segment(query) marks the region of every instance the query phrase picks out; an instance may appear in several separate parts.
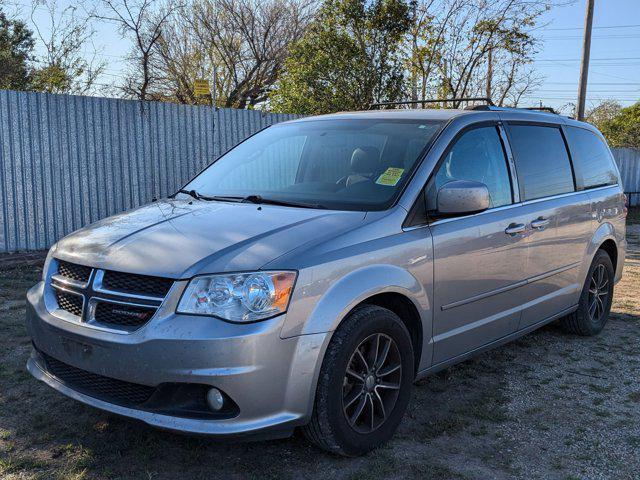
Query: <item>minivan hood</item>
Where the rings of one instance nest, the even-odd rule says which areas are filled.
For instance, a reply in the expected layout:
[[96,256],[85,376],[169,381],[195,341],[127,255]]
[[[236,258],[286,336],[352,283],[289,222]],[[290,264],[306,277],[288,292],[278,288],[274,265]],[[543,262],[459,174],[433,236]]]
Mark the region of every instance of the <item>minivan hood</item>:
[[97,268],[180,279],[203,273],[256,270],[296,247],[319,236],[336,235],[354,227],[364,219],[365,212],[331,211],[280,206],[167,199],[104,219],[70,234],[58,243],[54,254],[56,258]]

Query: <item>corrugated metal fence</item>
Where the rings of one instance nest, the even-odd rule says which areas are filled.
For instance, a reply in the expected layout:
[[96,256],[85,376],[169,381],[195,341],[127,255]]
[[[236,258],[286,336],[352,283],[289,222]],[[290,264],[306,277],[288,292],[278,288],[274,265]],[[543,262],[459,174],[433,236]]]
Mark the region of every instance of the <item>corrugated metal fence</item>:
[[629,201],[631,206],[640,206],[640,150],[631,148],[617,148],[612,150],[620,171],[623,182],[624,190],[629,195]]
[[63,236],[91,222],[170,194],[213,160],[249,135],[268,125],[293,118],[294,115],[266,114],[256,111],[225,109],[214,110],[209,107],[100,98],[19,92],[3,90],[0,94],[0,252],[41,249],[46,248]]
[[[63,236],[91,222],[170,194],[213,160],[246,137],[267,125],[294,118],[294,115],[269,114],[253,111],[226,109],[214,110],[208,107],[99,98],[19,92],[0,90],[0,252],[44,249]],[[632,149],[613,149],[627,192],[640,192],[640,151]],[[640,195],[631,195],[632,204],[640,204]]]

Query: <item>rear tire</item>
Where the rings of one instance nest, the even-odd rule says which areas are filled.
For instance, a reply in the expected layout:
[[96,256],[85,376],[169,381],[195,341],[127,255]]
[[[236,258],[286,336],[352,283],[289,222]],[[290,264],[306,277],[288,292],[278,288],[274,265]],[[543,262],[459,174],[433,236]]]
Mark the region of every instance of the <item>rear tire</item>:
[[585,336],[596,335],[603,329],[608,320],[612,302],[614,289],[614,270],[612,262],[608,254],[603,250],[598,250],[589,269],[581,294],[577,310],[561,320],[561,326],[566,332]]
[[308,440],[324,450],[344,456],[354,456],[361,455],[381,445],[391,438],[401,421],[409,401],[414,379],[414,358],[411,338],[406,327],[396,314],[384,308],[372,305],[363,305],[355,309],[344,321],[333,335],[326,352],[319,376],[312,420],[302,430]]

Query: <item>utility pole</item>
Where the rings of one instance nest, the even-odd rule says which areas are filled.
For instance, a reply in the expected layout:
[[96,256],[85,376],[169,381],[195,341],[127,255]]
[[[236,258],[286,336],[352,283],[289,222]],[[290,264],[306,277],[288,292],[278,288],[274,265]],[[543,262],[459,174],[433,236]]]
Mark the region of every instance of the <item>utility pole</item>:
[[211,91],[212,107],[213,105],[214,110],[217,110],[217,100],[216,96],[217,90],[217,69],[214,67],[212,74],[211,83],[210,85]]
[[492,82],[493,70],[492,53],[492,49],[489,49],[488,54],[487,76],[486,89],[486,98],[491,99],[492,91]]
[[585,18],[585,22],[582,59],[581,65],[578,97],[577,114],[577,118],[580,122],[584,120],[587,85],[590,53],[592,27],[594,8],[594,0],[587,0],[587,6]]

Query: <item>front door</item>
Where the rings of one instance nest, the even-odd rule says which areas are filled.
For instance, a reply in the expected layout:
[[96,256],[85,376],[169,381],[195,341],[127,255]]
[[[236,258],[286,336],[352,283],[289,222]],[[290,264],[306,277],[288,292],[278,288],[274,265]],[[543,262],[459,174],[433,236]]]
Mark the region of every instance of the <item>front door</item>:
[[491,208],[479,214],[431,221],[434,257],[434,313],[433,330],[434,352],[433,364],[436,364],[473,350],[516,331],[520,319],[521,309],[520,289],[526,282],[527,240],[526,219],[514,201],[507,158],[497,125],[483,125],[465,131],[454,140],[427,186],[428,209],[433,210],[438,189],[450,180],[472,180],[487,184],[491,198]]

